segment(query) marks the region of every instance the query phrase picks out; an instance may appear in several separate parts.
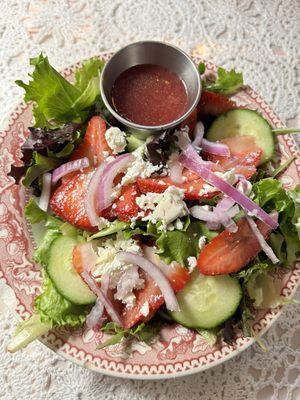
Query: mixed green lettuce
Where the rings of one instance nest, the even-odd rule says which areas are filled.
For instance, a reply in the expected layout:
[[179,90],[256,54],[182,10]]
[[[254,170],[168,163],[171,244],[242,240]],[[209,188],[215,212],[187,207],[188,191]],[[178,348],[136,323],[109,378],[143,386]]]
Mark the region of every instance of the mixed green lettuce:
[[67,300],[57,291],[48,275],[44,272],[42,293],[36,297],[34,305],[35,311],[40,317],[40,319],[43,323],[47,323],[51,325],[51,327],[64,325],[75,326],[82,325],[85,321],[88,310],[87,306],[76,305]]
[[29,76],[33,79],[27,84],[19,80],[15,82],[25,90],[25,102],[33,101],[33,112],[35,120],[35,126],[42,128],[57,128],[62,124],[72,122],[81,123],[85,122],[89,114],[88,108],[92,106],[100,95],[99,82],[99,75],[104,63],[99,59],[95,57],[85,62],[81,68],[76,71],[74,85],[68,81],[50,65],[48,58],[40,54],[39,56],[30,60],[30,64],[34,67],[34,72]]
[[[268,212],[277,211],[278,215],[279,228],[276,231],[272,232],[268,241],[280,261],[279,267],[291,267],[294,263],[300,259],[299,223],[300,215],[300,184],[290,190],[285,190],[279,180],[272,178],[264,178],[253,184],[253,196],[255,201]],[[241,280],[243,288],[244,296],[240,306],[240,322],[245,336],[253,336],[251,322],[254,318],[254,309],[269,308],[274,308],[288,302],[280,293],[280,287],[276,279],[273,274],[279,266],[271,263],[262,251],[248,266],[234,275]]]
[[[202,81],[203,89],[213,92],[219,93],[225,95],[230,95],[235,93],[244,85],[243,78],[243,73],[238,73],[232,68],[229,72],[220,66],[217,70],[217,76],[214,82],[212,82],[205,77]],[[201,75],[205,73],[206,68],[203,62],[198,65],[198,69]]]
[[218,234],[216,233],[218,232],[210,231],[206,228],[205,224],[197,221],[198,222],[191,222],[185,231],[175,230],[160,233],[156,241],[158,249],[157,253],[165,263],[169,264],[174,260],[182,266],[188,267],[188,257],[197,257],[200,251],[199,246],[199,240],[200,236],[206,236],[209,240]]
[[85,128],[84,124],[91,113],[91,109],[101,102],[99,83],[99,78],[104,62],[96,57],[90,59],[83,63],[82,67],[75,71],[75,82],[71,83],[67,80],[49,64],[48,58],[41,55],[30,60],[30,64],[34,67],[34,72],[30,75],[32,79],[27,84],[20,80],[15,82],[25,90],[25,102],[33,102],[33,113],[35,121],[35,127],[29,127],[30,134],[21,149],[23,154],[22,159],[24,166],[20,167],[13,167],[10,174],[18,182],[24,175],[23,185],[27,187],[33,187],[38,195],[41,187],[40,179],[43,174],[54,169],[66,161],[80,141]]
[[297,260],[299,260],[300,246],[299,242],[300,196],[300,185],[297,185],[293,190],[286,190],[282,187],[282,183],[278,180],[273,178],[268,178],[257,181],[253,186],[254,200],[268,212],[277,211],[279,215],[278,217],[279,227],[276,231],[271,234],[270,239],[270,243],[276,255],[283,266],[291,266]]

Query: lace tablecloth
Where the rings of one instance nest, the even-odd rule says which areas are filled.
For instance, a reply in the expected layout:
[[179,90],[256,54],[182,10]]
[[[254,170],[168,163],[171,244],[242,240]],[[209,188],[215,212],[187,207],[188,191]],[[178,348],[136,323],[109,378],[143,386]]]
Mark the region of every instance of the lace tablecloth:
[[[259,91],[288,125],[300,126],[299,75],[300,51],[300,0],[184,0],[21,0],[2,0],[0,18],[0,69],[1,79],[0,92],[1,126],[5,125],[9,113],[22,97],[22,91],[14,85],[14,79],[26,79],[29,58],[43,50],[57,68],[62,68],[80,59],[89,57],[105,50],[114,50],[130,42],[145,39],[165,40],[178,45],[184,49],[227,67],[234,67],[243,71],[246,82]],[[91,372],[62,359],[37,342],[18,354],[13,355],[5,353],[5,346],[16,325],[11,312],[14,302],[14,294],[3,284],[0,288],[1,297],[0,308],[1,319],[0,326],[1,359],[0,368],[0,398],[5,400],[68,399],[142,399],[253,400],[300,400],[300,384],[299,375],[300,355],[299,304],[288,306],[279,320],[268,332],[263,339],[267,342],[268,352],[264,352],[256,345],[224,364],[196,375],[169,381],[150,382],[115,379]]]

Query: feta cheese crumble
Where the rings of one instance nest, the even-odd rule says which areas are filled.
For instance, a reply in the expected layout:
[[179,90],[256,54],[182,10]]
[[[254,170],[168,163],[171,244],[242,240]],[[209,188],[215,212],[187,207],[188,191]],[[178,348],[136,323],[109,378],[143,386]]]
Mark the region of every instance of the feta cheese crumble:
[[184,226],[183,222],[179,219],[177,219],[174,224],[175,228],[178,230],[183,230]]
[[117,127],[110,127],[110,128],[106,130],[105,135],[106,140],[109,147],[113,150],[113,154],[117,154],[124,151],[126,146],[126,134]]
[[204,236],[200,236],[198,244],[200,251],[200,253],[203,249],[206,243],[206,237]]
[[[226,173],[219,172],[215,172],[215,176],[216,175],[224,180],[228,183],[232,185],[236,183],[238,179],[235,173],[235,169],[234,168],[230,170],[225,172]],[[199,195],[201,196],[212,192],[218,191],[219,190],[215,187],[209,184],[204,184],[202,189],[199,191]]]
[[116,239],[106,239],[97,249],[98,257],[95,270],[93,272],[93,276],[100,276],[105,274],[109,274],[110,280],[110,288],[116,288],[115,298],[121,301],[129,307],[132,307],[135,303],[135,297],[133,290],[142,288],[144,284],[144,280],[139,277],[138,268],[134,265],[121,262],[116,256],[119,251],[126,251],[142,255],[143,253],[138,243],[132,239],[125,240],[122,233],[118,233]]
[[140,310],[140,313],[145,317],[147,317],[149,315],[150,309],[148,301],[146,301],[142,306]]
[[103,229],[108,227],[109,225],[110,227],[110,221],[103,217],[99,217],[97,227],[98,225],[98,230],[101,231]]
[[184,190],[178,188],[171,186],[166,189],[164,193],[150,193],[144,194],[139,197],[137,197],[136,202],[139,207],[144,211],[153,211],[143,218],[144,221],[149,221],[155,224],[159,221],[163,222],[162,223],[162,229],[166,230],[169,224],[170,224],[178,218],[182,217],[188,214],[189,212],[186,205],[184,201]]
[[196,257],[191,256],[187,258],[189,271],[190,273],[194,270],[197,265],[197,261]]
[[148,178],[154,173],[160,170],[162,166],[160,165],[154,165],[148,161],[145,161],[143,157],[145,152],[145,145],[140,146],[132,153],[135,159],[134,160],[127,170],[121,181],[121,187],[135,181],[138,177],[143,178]]

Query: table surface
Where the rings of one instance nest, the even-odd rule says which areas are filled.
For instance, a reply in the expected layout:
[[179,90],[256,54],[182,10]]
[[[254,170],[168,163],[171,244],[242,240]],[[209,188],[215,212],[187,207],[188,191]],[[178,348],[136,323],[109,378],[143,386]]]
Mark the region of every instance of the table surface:
[[[289,126],[300,126],[300,45],[300,2],[296,0],[214,0],[120,0],[2,0],[0,18],[0,126],[4,127],[10,112],[22,97],[22,91],[14,85],[14,79],[26,79],[28,71],[28,60],[42,51],[49,56],[51,62],[59,69],[79,60],[107,50],[115,50],[132,41],[154,39],[167,41],[178,45],[187,51],[226,67],[233,67],[242,70],[246,82],[259,92]],[[140,399],[255,400],[293,400],[300,399],[299,367],[300,363],[300,304],[294,304],[287,307],[281,317],[264,337],[268,349],[265,353],[256,345],[222,365],[195,375],[168,381],[151,382],[116,379],[91,372],[64,360],[37,342],[18,354],[13,355],[5,353],[5,346],[16,325],[11,312],[15,301],[13,293],[8,287],[0,285],[0,356],[0,399],[23,399]]]

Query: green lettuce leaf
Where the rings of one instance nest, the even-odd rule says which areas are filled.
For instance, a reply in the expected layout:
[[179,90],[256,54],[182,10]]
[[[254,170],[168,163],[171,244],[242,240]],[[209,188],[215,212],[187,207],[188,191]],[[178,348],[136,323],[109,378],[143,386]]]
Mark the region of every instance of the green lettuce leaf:
[[294,209],[292,217],[292,223],[293,223],[298,234],[299,239],[300,241],[300,184],[299,184],[293,189],[288,191],[288,194],[289,196],[292,200],[294,204]]
[[206,341],[210,347],[212,347],[216,344],[218,336],[218,330],[217,328],[215,329],[197,329],[197,331]]
[[45,234],[34,253],[32,258],[34,262],[35,262],[43,266],[46,266],[49,258],[49,253],[52,242],[60,236],[61,236],[61,232],[60,229],[47,229],[46,233]]
[[299,229],[300,208],[299,204],[300,194],[300,185],[297,185],[294,189],[285,191],[282,186],[282,184],[279,180],[272,178],[267,178],[261,180],[253,185],[254,200],[268,212],[276,210],[279,214],[279,229],[271,234],[269,241],[276,255],[284,266],[291,266],[295,261],[299,259],[300,244]]
[[32,224],[43,222],[46,229],[44,235],[41,239],[38,246],[33,255],[33,261],[40,264],[44,266],[48,263],[48,256],[51,244],[57,238],[62,235],[69,236],[78,236],[80,239],[80,231],[70,224],[50,215],[44,211],[40,209],[35,200],[31,198],[25,207],[25,215],[28,220]]
[[276,266],[272,264],[270,264],[266,262],[262,262],[261,263],[259,259],[256,259],[249,267],[238,272],[234,274],[233,275],[237,278],[242,280],[244,285],[245,284],[246,284],[250,281],[255,279],[257,275],[262,274],[268,273],[276,268]]
[[113,322],[108,322],[100,329],[107,333],[111,334],[111,337],[104,342],[98,345],[96,349],[100,349],[119,343],[123,338],[128,339],[135,339],[146,343],[150,343],[159,333],[163,322],[159,318],[155,318],[147,323],[142,323],[130,329],[125,330]]
[[88,115],[87,108],[94,104],[99,94],[99,74],[103,64],[100,60],[94,58],[83,64],[83,67],[76,72],[76,81],[74,85],[69,82],[49,64],[48,58],[40,54],[39,56],[30,60],[30,64],[35,67],[31,76],[32,80],[27,84],[19,80],[15,82],[25,90],[25,96],[24,98],[26,102],[32,101],[34,103],[33,112],[35,119],[35,126],[43,128],[54,128],[64,123],[71,122],[82,123],[87,119]]
[[244,283],[250,298],[253,300],[253,306],[257,309],[270,308],[274,308],[285,303],[284,299],[280,294],[280,288],[276,284],[276,280],[268,273],[275,268],[273,265],[266,263],[259,263],[254,265],[246,271],[246,275],[244,279]]
[[256,309],[272,308],[276,308],[276,307],[285,303],[284,298],[280,296],[280,288],[276,287],[274,279],[270,275],[266,274],[258,274],[255,278],[250,280],[247,285],[247,290],[250,297],[254,302],[253,305]]
[[254,197],[255,201],[262,207],[263,207],[265,211],[270,212],[275,210],[279,212],[286,211],[288,207],[293,203],[287,192],[283,189],[282,184],[279,180],[272,178],[265,178],[253,184],[252,191],[253,189]]
[[81,306],[73,304],[58,293],[49,277],[44,273],[43,290],[41,294],[36,297],[34,305],[35,306],[35,310],[39,315],[42,322],[51,325],[50,327],[66,325],[75,326],[82,325],[85,321],[88,310],[88,306]]
[[10,340],[7,346],[7,351],[13,353],[25,347],[30,343],[43,334],[50,330],[52,325],[46,322],[45,323],[40,320],[40,316],[35,313],[30,316],[30,318],[26,320],[19,323],[16,330],[14,334]]
[[96,57],[93,57],[85,62],[82,67],[75,72],[75,81],[74,85],[82,94],[77,100],[75,104],[76,108],[81,109],[85,109],[93,105],[100,94],[99,77],[105,62]]
[[30,223],[33,224],[39,223],[41,222],[45,222],[46,226],[46,227],[53,228],[60,228],[61,226],[64,222],[59,219],[59,218],[51,216],[46,212],[40,209],[36,202],[33,198],[30,198],[30,199],[26,205],[25,208],[24,213],[25,211],[25,216]]
[[22,182],[24,186],[29,187],[30,187],[33,182],[42,175],[46,172],[50,171],[62,164],[64,161],[59,159],[47,157],[40,154],[36,152],[33,152],[33,154],[31,164],[28,168]]
[[183,266],[188,267],[188,263],[187,258],[191,256],[197,257],[199,253],[199,237],[205,235],[209,240],[218,234],[217,232],[209,231],[206,227],[204,223],[198,222],[191,222],[186,231],[181,231],[175,230],[161,233],[156,242],[158,249],[157,253],[163,261],[169,264],[173,261],[179,262],[178,263]]
[[[219,67],[217,71],[217,80],[213,83],[205,82],[205,90],[206,90],[227,95],[232,94],[238,91],[243,85],[243,77],[242,73],[238,73],[233,69],[227,72],[223,67]],[[201,65],[201,71],[204,69]]]
[[102,238],[125,230],[130,228],[130,224],[122,221],[116,220],[110,223],[110,225],[106,228],[105,228],[91,236],[90,236],[88,240],[92,240]]

